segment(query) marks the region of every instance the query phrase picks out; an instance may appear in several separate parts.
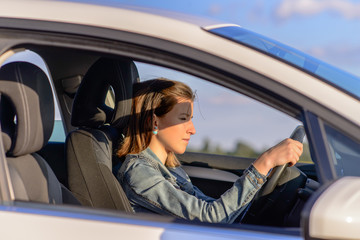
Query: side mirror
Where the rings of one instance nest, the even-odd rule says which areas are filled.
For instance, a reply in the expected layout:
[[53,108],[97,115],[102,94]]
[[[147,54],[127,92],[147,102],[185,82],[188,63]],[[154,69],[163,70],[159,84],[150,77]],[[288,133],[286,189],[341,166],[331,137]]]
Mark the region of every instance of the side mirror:
[[302,213],[302,228],[304,229],[305,239],[359,239],[360,235],[360,177],[344,177],[337,180],[323,189],[319,189],[308,201],[305,206]]

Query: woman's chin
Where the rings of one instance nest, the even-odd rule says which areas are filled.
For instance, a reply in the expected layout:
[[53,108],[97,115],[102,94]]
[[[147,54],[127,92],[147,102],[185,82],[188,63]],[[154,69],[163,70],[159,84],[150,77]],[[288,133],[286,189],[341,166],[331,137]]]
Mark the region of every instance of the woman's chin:
[[174,151],[175,154],[180,154],[180,155],[184,153],[186,151],[186,147],[185,149],[181,149],[181,150]]

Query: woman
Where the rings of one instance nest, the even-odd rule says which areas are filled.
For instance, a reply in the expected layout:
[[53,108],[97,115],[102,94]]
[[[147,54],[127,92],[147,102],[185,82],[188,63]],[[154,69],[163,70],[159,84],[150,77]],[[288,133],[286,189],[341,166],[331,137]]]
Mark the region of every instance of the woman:
[[209,222],[232,223],[243,211],[266,180],[266,176],[273,167],[287,163],[291,166],[297,162],[302,152],[302,143],[289,139],[287,139],[265,152],[249,166],[231,188],[218,199],[214,199],[203,194],[197,187],[193,186],[188,176],[181,167],[175,155],[184,153],[191,137],[196,131],[192,122],[194,94],[188,86],[180,82],[161,79],[155,79],[136,84],[134,88],[134,95],[129,127],[124,141],[117,152],[118,157],[127,157],[118,172],[117,176],[127,195],[135,212],[153,212],[161,214],[168,214],[179,218]]

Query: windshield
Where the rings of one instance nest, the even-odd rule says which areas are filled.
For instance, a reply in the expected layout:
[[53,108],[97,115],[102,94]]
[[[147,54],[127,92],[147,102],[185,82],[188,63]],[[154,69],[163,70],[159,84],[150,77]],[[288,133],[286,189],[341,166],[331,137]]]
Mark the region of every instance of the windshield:
[[324,81],[342,90],[359,99],[360,99],[360,78],[332,66],[306,54],[302,52],[285,45],[256,33],[249,31],[238,26],[227,26],[225,27],[214,28],[207,31],[234,41],[258,50],[271,56],[291,64],[303,70],[320,78]]
[[360,160],[360,147],[359,143],[350,138],[334,128],[330,127],[329,125],[325,123],[325,129],[328,147],[332,161],[333,161],[335,170],[338,177],[347,176],[360,176],[359,162]]

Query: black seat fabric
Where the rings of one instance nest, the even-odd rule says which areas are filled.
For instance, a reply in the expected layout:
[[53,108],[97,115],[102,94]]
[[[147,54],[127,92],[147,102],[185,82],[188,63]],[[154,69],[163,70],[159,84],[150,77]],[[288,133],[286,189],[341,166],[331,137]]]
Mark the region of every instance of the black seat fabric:
[[[106,208],[122,210],[132,212],[129,202],[122,188],[112,172],[114,151],[117,147],[122,131],[127,125],[128,117],[130,113],[132,92],[132,84],[138,80],[138,75],[136,67],[132,61],[126,60],[118,60],[101,58],[93,64],[85,75],[80,85],[75,97],[72,110],[72,125],[79,128],[67,135],[66,146],[66,152],[68,164],[68,180],[70,189],[83,205],[101,208]],[[105,101],[111,85],[115,100],[115,104],[114,108],[108,107],[105,103]]]
[[6,153],[8,166],[15,199],[13,200],[21,200],[57,204],[65,203],[80,204],[67,189],[61,185],[52,170],[44,159],[35,152],[39,150],[46,145],[52,133],[54,121],[54,103],[50,83],[45,73],[38,67],[32,64],[24,62],[12,62],[1,67],[0,72],[0,91],[1,95],[0,106],[1,126],[4,149]]

